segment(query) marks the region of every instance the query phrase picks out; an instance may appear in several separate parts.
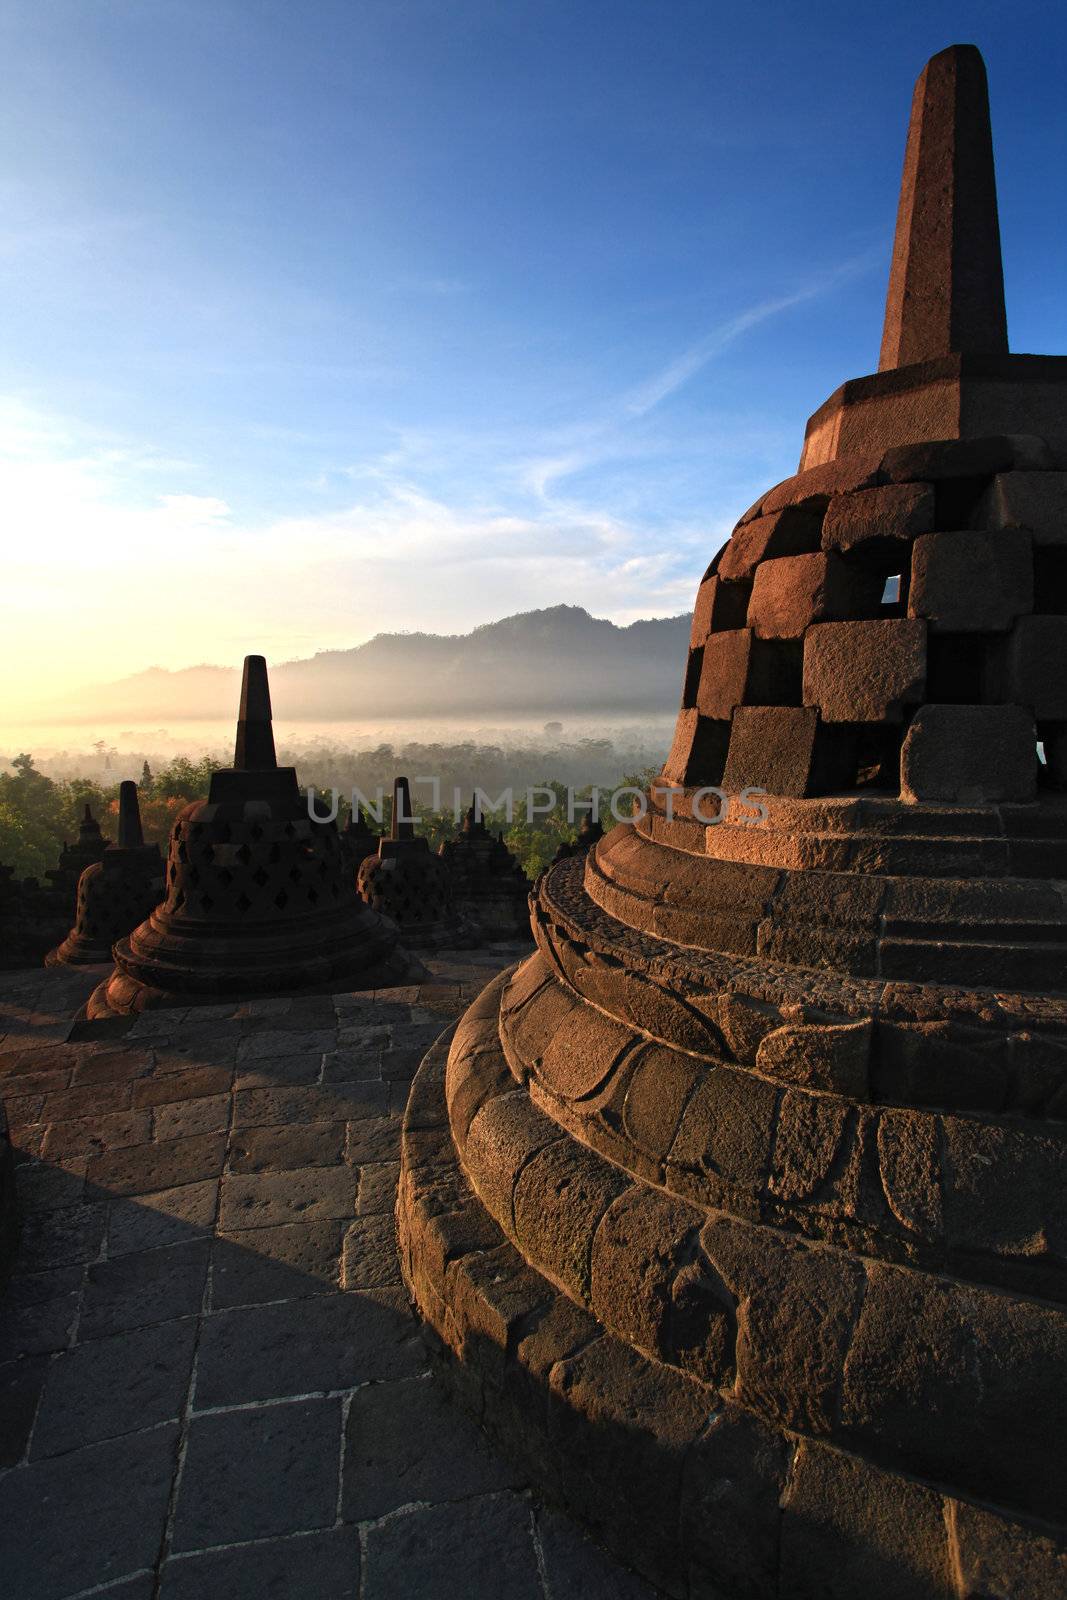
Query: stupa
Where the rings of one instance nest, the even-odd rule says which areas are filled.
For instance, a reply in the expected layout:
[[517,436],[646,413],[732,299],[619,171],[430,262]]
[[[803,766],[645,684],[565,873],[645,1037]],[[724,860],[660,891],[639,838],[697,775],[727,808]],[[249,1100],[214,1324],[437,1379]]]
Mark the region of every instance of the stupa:
[[574,841],[565,841],[558,844],[551,866],[577,855],[584,854],[604,836],[604,829],[599,819],[594,820],[590,812],[586,812],[580,824]]
[[445,863],[430,850],[428,839],[415,833],[408,778],[398,777],[394,783],[390,834],[378,840],[376,853],[364,859],[357,872],[357,892],[365,903],[398,925],[405,945],[419,949],[468,947],[479,942],[479,932],[458,910],[454,901],[451,877]]
[[506,940],[529,937],[529,881],[520,864],[504,842],[502,834],[494,835],[479,814],[476,802],[471,802],[456,836],[444,842],[438,852],[452,879],[454,900],[461,914],[477,925],[486,939]]
[[117,844],[108,846],[100,860],[86,867],[79,878],[74,925],[63,942],[45,958],[45,965],[105,963],[111,959],[114,942],[132,932],[164,897],[164,864],[157,845],[145,845],[140,817],[137,784],[127,780],[120,784]]
[[340,830],[340,840],[347,874],[354,889],[359,866],[368,856],[376,854],[380,837],[370,826],[361,808],[357,805],[351,811],[343,829]]
[[809,421],[800,470],[747,511],[699,587],[677,737],[644,816],[546,872],[534,895],[535,954],[490,985],[418,1071],[407,1112],[398,1216],[405,1276],[422,1315],[438,1334],[459,1392],[541,1489],[583,1517],[613,1549],[673,1596],[1046,1600],[1067,1594],[1067,1186],[1067,796],[1067,358],[1008,354],[985,72],[976,48],[956,45],[928,62],[913,99],[879,373],[844,384]]
[[88,1001],[88,1018],[158,1006],[210,1003],[259,995],[386,986],[404,981],[411,966],[397,946],[396,929],[367,910],[351,892],[335,822],[312,822],[293,768],[277,766],[266,665],[262,656],[248,656],[245,662],[233,768],[214,772],[207,800],[194,801],[178,815],[170,836],[164,898],[146,920],[115,945],[115,971]]
[[73,843],[64,842],[57,866],[48,870],[46,874],[53,891],[68,898],[73,912],[79,879],[85,868],[100,861],[111,841],[105,836],[92,813],[90,805],[86,802],[77,840]]

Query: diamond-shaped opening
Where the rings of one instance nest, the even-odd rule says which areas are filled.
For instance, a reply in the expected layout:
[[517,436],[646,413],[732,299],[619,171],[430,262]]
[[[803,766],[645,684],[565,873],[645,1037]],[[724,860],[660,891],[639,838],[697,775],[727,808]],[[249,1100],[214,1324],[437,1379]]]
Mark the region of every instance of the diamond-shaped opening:
[[251,852],[247,844],[242,844],[235,853],[236,859],[247,865],[251,858]]
[[269,875],[261,866],[252,876],[253,880],[258,886],[262,887],[266,885],[269,880]]
[[288,902],[288,893],[282,888],[275,897],[275,905],[280,909],[284,909]]
[[242,892],[235,902],[236,907],[240,912],[244,913],[251,909],[252,901]]

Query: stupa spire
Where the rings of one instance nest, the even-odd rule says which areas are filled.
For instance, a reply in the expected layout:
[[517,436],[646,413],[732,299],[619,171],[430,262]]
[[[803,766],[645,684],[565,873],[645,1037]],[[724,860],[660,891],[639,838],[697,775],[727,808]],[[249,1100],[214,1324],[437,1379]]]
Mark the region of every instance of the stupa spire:
[[136,783],[127,779],[120,784],[119,799],[118,844],[120,848],[142,847],[144,843],[143,831],[139,812],[138,791]]
[[986,69],[978,48],[963,43],[941,51],[927,63],[915,87],[907,140],[880,359],[880,371],[956,354],[1008,354],[1002,265]]
[[271,770],[277,767],[272,725],[272,714],[266,662],[264,656],[250,655],[245,657],[234,760],[234,768],[238,770]]
[[397,777],[394,782],[392,814],[390,836],[392,840],[414,839],[414,815],[411,804],[409,782],[406,777]]

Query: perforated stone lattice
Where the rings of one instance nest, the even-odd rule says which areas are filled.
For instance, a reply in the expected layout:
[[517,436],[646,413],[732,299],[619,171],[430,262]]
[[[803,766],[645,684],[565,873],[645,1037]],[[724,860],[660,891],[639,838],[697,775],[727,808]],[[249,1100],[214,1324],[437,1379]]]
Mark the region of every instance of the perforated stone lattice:
[[194,810],[178,818],[172,831],[167,870],[166,913],[224,921],[295,917],[349,903],[341,847],[335,827],[298,818],[205,819]]
[[[1067,454],[1061,441],[1017,436],[926,443],[892,449],[877,460],[849,458],[799,474],[773,490],[746,513],[704,577],[697,598],[675,743],[665,773],[676,782],[721,784],[740,746],[737,717],[753,708],[779,708],[759,719],[759,741],[795,744],[786,773],[766,771],[746,753],[751,772],[731,775],[784,793],[813,794],[876,786],[899,791],[901,744],[922,706],[1019,708],[1033,720],[1033,755],[1008,798],[1029,799],[1037,771],[1036,741],[1043,740],[1047,764],[1039,776],[1061,787],[1067,776]],[[1014,738],[1014,727],[995,713],[984,720],[985,738],[997,746]]]
[[365,858],[358,872],[358,891],[362,899],[376,911],[391,918],[403,929],[417,929],[448,921],[454,914],[452,887],[447,867],[427,849],[382,858],[377,855]]
[[111,943],[132,931],[161,902],[164,887],[163,864],[158,859],[153,867],[132,867],[125,869],[106,869],[102,862],[86,870],[79,881],[75,933],[95,943]]

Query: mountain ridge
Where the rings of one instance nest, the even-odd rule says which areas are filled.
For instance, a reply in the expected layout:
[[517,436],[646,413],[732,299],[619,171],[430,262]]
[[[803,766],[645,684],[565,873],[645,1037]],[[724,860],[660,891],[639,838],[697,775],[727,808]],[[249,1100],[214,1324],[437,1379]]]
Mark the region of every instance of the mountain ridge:
[[[639,619],[624,625],[593,616],[582,607],[563,604],[510,615],[460,634],[382,632],[354,647],[316,652],[313,656],[269,665],[275,715],[283,720],[363,718],[369,716],[593,710],[667,712],[675,706],[688,640],[690,615]],[[177,669],[154,666],[92,689],[93,716],[111,715],[150,720],[157,717],[199,719],[232,716],[239,668],[206,663]]]

